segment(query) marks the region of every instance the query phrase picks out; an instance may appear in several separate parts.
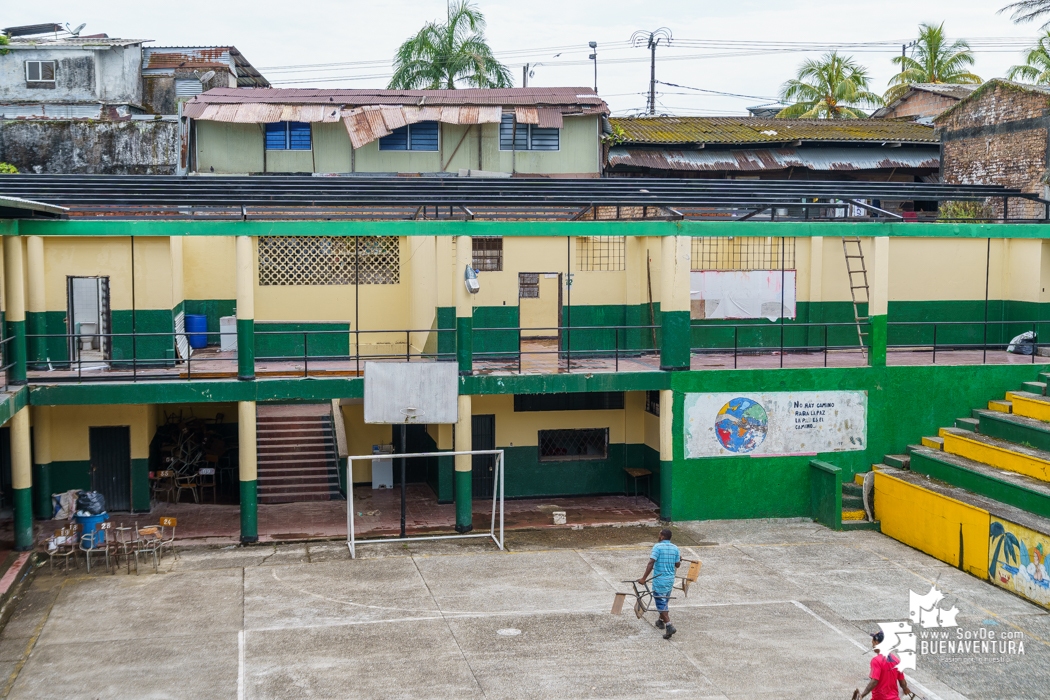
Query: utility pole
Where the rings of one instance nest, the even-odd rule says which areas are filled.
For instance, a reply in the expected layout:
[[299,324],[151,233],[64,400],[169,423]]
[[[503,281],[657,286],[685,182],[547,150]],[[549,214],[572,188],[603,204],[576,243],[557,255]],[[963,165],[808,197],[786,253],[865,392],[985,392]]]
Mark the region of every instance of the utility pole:
[[594,90],[597,94],[597,43],[594,41],[590,41],[588,45],[592,51],[589,57],[594,63]]
[[656,78],[655,73],[656,49],[662,39],[665,45],[669,45],[672,40],[671,30],[665,27],[648,32],[642,31],[636,31],[631,38],[632,45],[637,46],[645,45],[651,51],[651,72],[647,110],[649,115],[655,115],[655,92]]
[[523,80],[522,87],[528,87],[528,77],[529,65],[527,62],[523,67]]

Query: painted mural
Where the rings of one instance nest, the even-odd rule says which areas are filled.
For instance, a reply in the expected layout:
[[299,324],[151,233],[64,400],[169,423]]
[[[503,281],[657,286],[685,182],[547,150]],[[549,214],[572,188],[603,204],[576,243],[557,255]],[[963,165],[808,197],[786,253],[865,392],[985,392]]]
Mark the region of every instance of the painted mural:
[[1011,591],[1043,607],[1050,608],[1050,577],[1048,573],[1047,556],[1050,552],[1050,536],[994,517],[990,520],[989,547],[989,578],[996,585]]
[[867,393],[852,391],[831,391],[827,392],[727,393],[686,393],[684,406],[686,457],[690,459],[725,456],[765,456],[814,455],[822,453],[864,450],[866,443]]

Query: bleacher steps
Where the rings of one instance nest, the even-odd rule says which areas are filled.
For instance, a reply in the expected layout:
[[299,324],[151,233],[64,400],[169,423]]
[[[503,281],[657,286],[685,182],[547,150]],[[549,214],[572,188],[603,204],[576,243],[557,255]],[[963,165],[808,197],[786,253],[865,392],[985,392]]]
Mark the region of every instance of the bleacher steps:
[[1007,400],[990,400],[987,405],[989,410],[991,410],[1006,413],[1012,413],[1012,402]]
[[[1050,397],[1028,392],[1008,392],[1007,396],[1010,400],[1009,402],[1013,408],[1012,413],[1037,420],[1050,421]],[[988,408],[992,409],[991,401]]]
[[[977,432],[979,424],[979,420],[974,418],[960,418],[955,420],[955,427],[972,432]],[[999,414],[1003,416],[1007,414]]]
[[921,440],[922,446],[932,449],[942,450],[944,446],[944,441],[942,437],[932,437],[924,436]]
[[1004,414],[996,412],[980,410],[978,414],[979,425],[978,432],[984,435],[1050,452],[1050,423],[1037,420],[1016,414]]
[[1002,470],[1011,471],[1045,481],[1050,482],[1050,452],[1032,448],[995,438],[954,428],[941,428],[940,433],[944,451],[974,460]]

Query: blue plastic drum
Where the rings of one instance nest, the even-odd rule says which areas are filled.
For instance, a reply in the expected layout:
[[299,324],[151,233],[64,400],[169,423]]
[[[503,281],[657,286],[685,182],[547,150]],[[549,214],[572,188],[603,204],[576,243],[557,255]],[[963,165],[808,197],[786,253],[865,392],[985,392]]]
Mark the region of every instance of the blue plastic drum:
[[84,540],[84,544],[90,549],[103,544],[105,535],[100,531],[96,531],[96,525],[104,521],[109,519],[108,513],[104,512],[97,515],[75,515],[74,520],[81,525],[81,534],[92,535],[88,539]]
[[207,347],[207,318],[205,315],[185,314],[185,327],[190,347],[194,349],[201,349]]

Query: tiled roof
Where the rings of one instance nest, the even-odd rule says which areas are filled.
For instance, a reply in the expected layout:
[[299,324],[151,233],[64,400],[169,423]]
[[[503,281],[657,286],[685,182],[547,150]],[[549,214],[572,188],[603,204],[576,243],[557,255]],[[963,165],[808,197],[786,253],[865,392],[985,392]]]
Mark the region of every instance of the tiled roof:
[[973,84],[954,84],[932,83],[916,83],[909,87],[914,90],[918,90],[932,93],[961,100],[968,96],[980,86]]
[[933,128],[912,123],[869,119],[818,120],[772,119],[749,117],[636,117],[609,119],[615,131],[617,127],[625,132],[624,142],[632,144],[739,144],[782,143],[792,141],[857,142],[880,142],[933,143],[938,140]]

